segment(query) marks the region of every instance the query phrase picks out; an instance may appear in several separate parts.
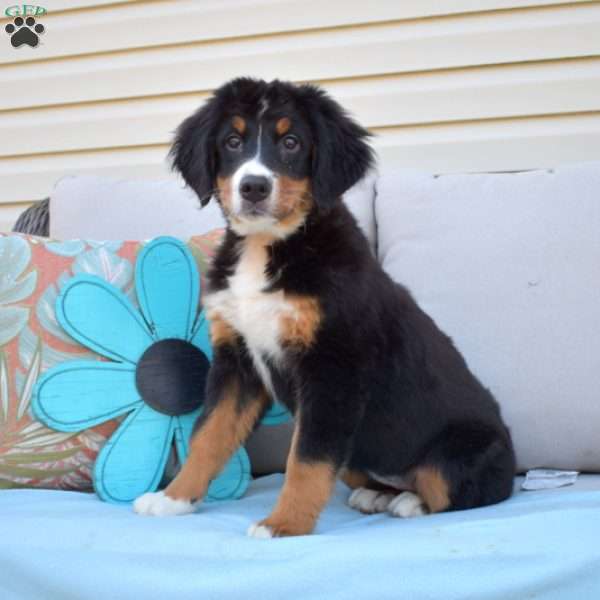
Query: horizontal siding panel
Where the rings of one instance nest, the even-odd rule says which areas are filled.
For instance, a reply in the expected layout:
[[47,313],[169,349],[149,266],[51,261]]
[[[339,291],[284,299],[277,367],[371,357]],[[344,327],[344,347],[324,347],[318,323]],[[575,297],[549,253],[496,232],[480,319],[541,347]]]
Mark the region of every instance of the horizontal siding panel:
[[[41,46],[34,53],[6,53],[0,57],[0,63],[19,62],[145,47],[188,43],[319,28],[334,27],[465,13],[560,4],[560,0],[457,0],[442,2],[435,0],[372,0],[365,2],[342,0],[274,0],[253,1],[241,0],[222,0],[218,2],[131,2],[104,10],[78,11],[70,16],[54,12],[58,9],[98,4],[94,2],[49,3],[49,13],[43,18],[47,30]],[[584,3],[590,0],[576,0],[576,3]]]
[[32,203],[26,202],[17,202],[15,203],[7,203],[0,205],[0,232],[6,232],[11,231],[18,217]]
[[87,57],[44,63],[42,70],[39,64],[8,65],[0,69],[0,109],[7,109],[177,93],[212,89],[228,79],[241,74],[249,74],[270,79],[281,77],[296,80],[335,79],[386,74],[596,55],[600,54],[600,3],[539,10],[527,10],[459,18],[431,19],[416,23],[400,23],[318,32],[156,49],[115,54],[110,57]]
[[[515,170],[556,166],[561,163],[600,159],[600,112],[587,114],[519,119],[501,119],[490,122],[482,121],[453,123],[423,126],[389,127],[375,130],[374,145],[380,155],[380,169],[414,168],[435,172]],[[6,159],[0,162],[0,187],[5,202],[21,199],[33,200],[47,196],[59,178],[66,175],[86,173],[118,178],[160,179],[170,175],[165,159],[169,146],[165,144],[151,147],[119,149],[108,151],[81,152]]]
[[59,179],[65,176],[83,174],[91,174],[120,179],[160,179],[171,175],[165,161],[168,145],[157,147],[118,149],[104,152],[100,151],[46,155],[13,159],[3,159],[0,163],[0,204],[8,202],[27,200],[34,201],[48,196]]
[[[111,5],[118,5],[128,3],[135,3],[144,4],[143,0],[45,0],[45,1],[38,3],[47,9],[49,15],[67,10],[70,11],[80,9],[92,9],[100,7],[105,8]],[[30,4],[36,4],[33,2],[27,2]],[[110,7],[113,9],[116,7],[112,6]],[[13,4],[17,4],[17,2],[13,2]]]
[[136,3],[143,4],[144,0],[46,0],[43,5],[47,8],[50,15],[64,10],[87,9],[100,7],[105,8],[110,5],[131,4]]
[[137,0],[47,0],[43,2],[19,2],[10,0],[3,4],[0,13],[0,24],[4,25],[14,17],[7,17],[4,12],[7,7],[17,5],[21,6],[24,4],[43,6],[48,11],[40,20],[45,23],[56,16],[66,11],[80,10],[82,9],[87,10],[100,8],[113,10],[117,9],[119,5],[127,3],[133,4],[134,3],[139,4],[142,8],[143,1]]
[[446,173],[470,171],[506,171],[553,167],[567,163],[600,160],[600,112],[594,114],[562,116],[531,119],[500,120],[493,122],[470,123],[385,129],[376,144],[383,169],[396,168],[422,169],[430,172]]
[[[326,88],[367,127],[376,127],[448,121],[594,111],[600,109],[600,58],[549,63],[517,65],[387,77],[378,77],[327,83]],[[42,109],[0,114],[0,156],[7,156],[77,150],[168,143],[176,126],[200,105],[206,93],[180,96]]]

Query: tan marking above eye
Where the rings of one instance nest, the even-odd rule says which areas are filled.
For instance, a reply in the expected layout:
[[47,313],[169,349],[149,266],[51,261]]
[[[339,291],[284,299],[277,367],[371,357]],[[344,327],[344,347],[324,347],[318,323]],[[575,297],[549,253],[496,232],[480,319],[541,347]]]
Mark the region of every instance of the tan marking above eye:
[[277,121],[275,128],[278,135],[283,135],[289,131],[291,127],[291,120],[287,117],[283,117]]
[[238,133],[242,135],[245,132],[246,128],[246,120],[241,117],[236,115],[232,119],[232,126]]

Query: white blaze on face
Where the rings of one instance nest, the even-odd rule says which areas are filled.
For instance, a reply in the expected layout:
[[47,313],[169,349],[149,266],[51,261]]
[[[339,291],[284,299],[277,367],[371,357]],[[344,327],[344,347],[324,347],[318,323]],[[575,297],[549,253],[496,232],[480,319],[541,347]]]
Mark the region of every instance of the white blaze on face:
[[[246,235],[263,231],[269,228],[276,222],[275,218],[268,215],[274,208],[275,199],[278,193],[278,182],[274,172],[265,165],[261,159],[262,131],[262,125],[259,124],[256,155],[249,160],[241,164],[232,176],[232,214],[235,218],[232,222],[232,227],[239,235]],[[271,186],[271,192],[266,201],[267,214],[263,216],[249,216],[243,215],[243,199],[240,192],[241,181],[247,176],[263,176],[268,180]]]

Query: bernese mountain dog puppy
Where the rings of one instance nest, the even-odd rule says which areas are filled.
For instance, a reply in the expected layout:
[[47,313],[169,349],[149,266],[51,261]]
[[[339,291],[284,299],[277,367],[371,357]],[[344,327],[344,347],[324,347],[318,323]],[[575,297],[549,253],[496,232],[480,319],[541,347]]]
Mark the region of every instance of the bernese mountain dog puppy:
[[295,425],[283,489],[271,515],[249,528],[249,536],[264,537],[310,534],[329,498],[337,476],[354,489],[348,503],[364,513],[384,512],[403,517],[489,505],[505,499],[511,494],[516,465],[511,438],[493,396],[470,371],[459,351],[402,286],[391,280],[375,259],[366,239],[341,198],[374,164],[367,131],[353,121],[337,103],[315,86],[239,78],[226,84],[178,128],[172,151],[174,165],[204,205],[215,195],[229,226],[210,270],[204,304],[210,320],[214,359],[209,372],[204,412],[191,438],[189,456],[178,475],[164,491],[140,496],[134,505],[137,513],[155,515],[189,513],[206,492],[207,486],[254,427],[275,396],[295,414]]

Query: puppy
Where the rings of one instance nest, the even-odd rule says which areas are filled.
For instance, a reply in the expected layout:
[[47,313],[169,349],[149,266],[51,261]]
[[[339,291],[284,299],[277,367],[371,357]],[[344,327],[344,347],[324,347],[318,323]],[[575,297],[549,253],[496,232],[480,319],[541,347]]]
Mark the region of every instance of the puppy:
[[373,155],[367,141],[369,135],[318,87],[240,78],[225,85],[178,128],[172,151],[173,162],[204,205],[215,195],[229,226],[209,274],[209,286],[204,302],[210,320],[214,359],[209,375],[204,413],[192,436],[188,461],[165,491],[139,497],[134,508],[145,515],[189,513],[236,448],[243,443],[275,396],[295,414],[295,426],[283,489],[271,515],[248,530],[255,538],[309,534],[329,498],[337,475],[354,489],[349,504],[366,513],[385,511],[402,517],[482,506],[498,502],[511,495],[515,465],[512,443],[496,401],[471,372],[452,342],[417,305],[407,290],[390,279],[373,256],[367,242],[340,197],[372,167]]

